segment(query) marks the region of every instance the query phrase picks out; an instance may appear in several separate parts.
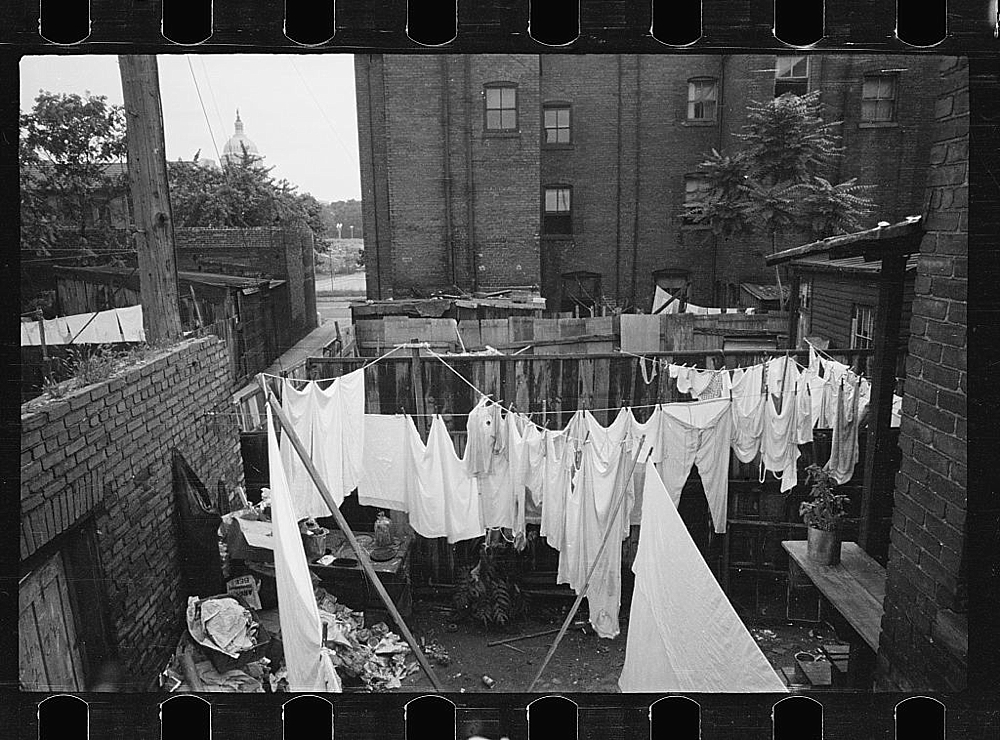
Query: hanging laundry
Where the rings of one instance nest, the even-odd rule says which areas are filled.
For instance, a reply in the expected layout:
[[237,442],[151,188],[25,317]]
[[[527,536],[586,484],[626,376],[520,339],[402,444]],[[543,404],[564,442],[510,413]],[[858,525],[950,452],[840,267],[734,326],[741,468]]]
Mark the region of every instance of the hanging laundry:
[[467,472],[457,455],[443,419],[435,414],[431,426],[426,447],[422,442],[415,428],[408,435],[408,448],[416,475],[408,488],[407,499],[410,524],[417,533],[426,538],[446,537],[450,543],[473,538],[483,534],[476,481]]
[[[582,427],[590,429],[590,440],[583,447],[580,466],[574,481],[572,494],[568,500],[564,546],[560,553],[558,583],[567,583],[579,594],[586,587],[590,623],[600,637],[611,639],[619,634],[622,541],[628,537],[632,495],[630,472],[630,456],[623,453],[622,443],[602,444],[601,437],[620,434],[623,441],[626,429],[622,423],[614,423],[605,431],[594,417],[585,412]],[[610,526],[608,542],[598,557],[605,533]],[[596,561],[597,565],[587,585],[587,576]]]
[[508,412],[503,422],[507,428],[507,457],[509,469],[510,495],[513,512],[512,532],[515,539],[515,549],[522,550],[526,533],[525,510],[525,503],[528,455],[527,448],[522,429],[524,417],[518,414]]
[[[784,357],[765,362],[766,388],[767,393],[764,404],[764,428],[761,447],[761,464],[762,472],[770,470],[781,478],[780,492],[790,491],[797,483],[797,463],[800,456],[798,441],[800,432],[799,421],[799,406],[797,402],[798,370],[791,358]],[[776,408],[776,396],[781,406],[780,412]]]
[[732,399],[733,433],[731,443],[732,450],[740,461],[746,463],[753,461],[759,453],[763,434],[765,394],[763,390],[763,364],[758,364],[750,367],[734,369],[732,375]]
[[839,486],[851,481],[856,465],[859,459],[858,436],[859,423],[860,379],[845,374],[840,384],[836,386],[833,404],[833,416],[831,450],[830,457],[825,467]]
[[642,527],[636,557],[632,567],[636,577],[630,614],[624,667],[618,682],[622,692],[786,693],[788,689],[775,672],[739,617],[702,557],[650,461],[646,465],[647,488],[642,509]]
[[269,479],[270,484],[276,580],[282,643],[289,690],[299,692],[315,691],[337,693],[342,691],[341,682],[327,652],[323,650],[320,619],[312,582],[297,522],[297,515],[284,473],[284,466],[273,424],[270,405],[267,410]]
[[669,376],[676,379],[676,386],[679,393],[690,393],[692,388],[692,377],[696,368],[673,364],[669,364]]
[[366,414],[364,418],[364,445],[362,463],[366,473],[358,486],[358,501],[361,505],[406,512],[408,508],[405,493],[415,474],[412,464],[412,457],[407,454],[408,436],[416,431],[411,420],[403,415]]
[[541,511],[540,536],[545,537],[549,546],[560,551],[563,547],[565,526],[565,504],[570,491],[573,472],[575,448],[571,443],[565,430],[554,431],[546,430],[543,434],[545,453],[543,464],[542,506]]
[[478,477],[489,475],[492,471],[492,465],[495,455],[503,453],[505,446],[505,435],[502,426],[501,406],[493,402],[484,395],[470,413],[467,420],[467,439],[464,457],[464,463],[469,474]]
[[704,400],[727,397],[731,388],[731,384],[729,372],[724,370],[719,371],[709,370],[693,369],[689,376],[690,390],[688,391],[695,400]]
[[[309,382],[299,391],[290,379],[283,379],[282,407],[287,413],[292,425],[338,507],[346,495],[356,488],[364,473],[363,461],[364,445],[364,370],[358,370],[334,380],[325,390],[316,382]],[[288,472],[295,508],[300,517],[325,517],[331,513],[290,442],[281,448]]]
[[[280,450],[293,509],[298,520],[307,517],[326,517],[332,514],[310,477],[304,464],[283,429]],[[281,384],[281,407],[292,429],[301,442],[306,452],[315,463],[316,457],[313,441],[315,423],[314,418],[318,410],[316,396],[317,384],[310,382],[299,388],[292,380],[285,378]]]
[[[662,411],[659,405],[655,405],[645,422],[637,422],[633,409],[628,409],[631,417],[628,434],[629,438],[629,449],[636,450],[639,440],[643,439],[642,447],[639,452],[638,460],[652,459],[654,463],[658,463],[661,448],[659,443]],[[630,519],[630,525],[640,525],[641,505],[644,494],[646,465],[636,465],[632,480],[634,493],[634,503]]]
[[679,502],[682,489],[690,474],[692,466],[696,466],[702,482],[716,533],[724,533],[726,529],[730,452],[733,425],[730,398],[662,405],[660,437],[659,470],[661,480],[675,504]]

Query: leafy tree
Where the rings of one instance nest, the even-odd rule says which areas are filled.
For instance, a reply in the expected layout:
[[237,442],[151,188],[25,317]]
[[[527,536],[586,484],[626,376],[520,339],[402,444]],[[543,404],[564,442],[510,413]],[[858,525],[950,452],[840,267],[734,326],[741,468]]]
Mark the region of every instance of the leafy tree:
[[297,188],[286,180],[275,180],[270,174],[273,168],[262,167],[258,158],[244,151],[242,160],[225,163],[221,168],[201,166],[196,159],[192,162],[177,161],[168,163],[168,183],[171,195],[171,205],[176,226],[248,228],[301,221],[307,224],[318,237],[326,234],[326,227],[321,218],[322,205],[311,195],[298,193]]
[[[837,130],[839,122],[828,123],[823,121],[818,90],[803,96],[786,94],[765,103],[755,103],[750,106],[748,120],[738,137],[744,144],[738,152],[724,155],[713,149],[700,165],[699,174],[708,183],[703,197],[687,205],[687,215],[693,222],[707,224],[723,243],[736,236],[759,234],[769,237],[773,254],[780,239],[789,233],[803,233],[815,239],[860,229],[863,218],[874,210],[874,202],[865,195],[873,186],[859,185],[854,179],[834,185],[826,176],[842,153]],[[781,274],[776,266],[776,279],[781,296]]]
[[40,91],[31,112],[20,115],[20,137],[19,141],[21,205],[21,250],[39,256],[49,256],[65,230],[74,233],[73,246],[86,248],[88,243],[97,248],[115,245],[117,240],[109,220],[94,216],[94,204],[106,205],[111,199],[126,193],[124,169],[114,165],[125,158],[125,121],[122,106],[108,105],[106,96],[66,94]]

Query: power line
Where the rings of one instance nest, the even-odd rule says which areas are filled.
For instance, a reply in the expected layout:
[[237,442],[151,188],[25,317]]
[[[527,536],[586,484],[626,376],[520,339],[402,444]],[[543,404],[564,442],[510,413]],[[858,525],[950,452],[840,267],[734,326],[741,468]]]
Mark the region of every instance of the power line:
[[203,113],[209,132],[218,160],[221,166],[221,158],[211,126],[193,68],[189,55],[185,55]]
[[204,60],[204,55],[199,55],[199,60],[202,66],[203,72],[210,94],[219,124],[220,124],[220,130],[225,131],[226,127],[220,113],[217,103],[210,77],[207,71],[207,67]]
[[342,140],[336,128],[312,91],[305,78],[300,71],[295,63],[294,58],[289,58],[291,65],[295,71],[307,92],[322,116],[329,126],[339,144],[354,164],[359,167],[360,165],[356,153],[351,151]]

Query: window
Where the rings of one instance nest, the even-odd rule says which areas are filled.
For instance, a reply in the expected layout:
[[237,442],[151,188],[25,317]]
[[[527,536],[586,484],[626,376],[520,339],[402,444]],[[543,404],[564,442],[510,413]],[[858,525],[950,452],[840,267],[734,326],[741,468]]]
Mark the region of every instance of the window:
[[778,56],[776,60],[774,96],[779,97],[784,94],[789,93],[800,96],[808,93],[809,59],[805,56]]
[[713,78],[691,79],[688,83],[688,104],[687,119],[691,121],[716,121],[717,81]]
[[567,186],[545,187],[544,193],[543,216],[543,234],[572,234],[571,211],[571,188]]
[[694,224],[698,223],[697,218],[700,209],[697,206],[707,195],[710,190],[710,185],[704,178],[693,175],[689,175],[685,177],[685,190],[683,220],[685,224]]
[[512,83],[497,83],[485,86],[484,90],[485,104],[485,131],[518,131],[517,102],[517,86]]
[[545,145],[562,144],[569,144],[571,140],[571,131],[570,127],[571,113],[570,105],[546,105],[543,111],[543,123],[545,135],[544,141]]
[[861,120],[866,123],[877,122],[890,122],[895,121],[895,108],[897,79],[895,75],[885,74],[875,74],[871,75],[865,75],[863,84]]
[[851,340],[851,349],[864,349],[873,347],[874,335],[874,325],[875,309],[871,306],[855,305],[852,319]]

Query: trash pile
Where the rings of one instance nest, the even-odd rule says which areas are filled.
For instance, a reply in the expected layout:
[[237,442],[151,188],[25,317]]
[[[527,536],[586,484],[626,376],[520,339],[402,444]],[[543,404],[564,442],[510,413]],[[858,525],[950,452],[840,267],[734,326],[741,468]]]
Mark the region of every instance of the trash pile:
[[257,636],[260,625],[255,620],[250,610],[244,607],[234,596],[203,598],[189,597],[187,611],[188,630],[196,642],[208,648],[217,650],[236,660],[241,654],[257,647]]
[[364,627],[363,613],[354,611],[337,601],[335,597],[320,587],[315,590],[320,618],[324,628],[324,644],[332,653],[331,657],[335,666],[342,675],[359,681],[367,691],[376,692],[400,688],[402,679],[420,669],[415,661],[407,661],[407,654],[411,652],[410,647],[384,623],[380,622],[368,628]]
[[265,658],[222,672],[218,671],[204,650],[194,643],[186,632],[182,637],[174,654],[166,667],[159,676],[160,689],[170,692],[190,692],[259,693],[266,692],[264,685],[270,675],[270,661]]

